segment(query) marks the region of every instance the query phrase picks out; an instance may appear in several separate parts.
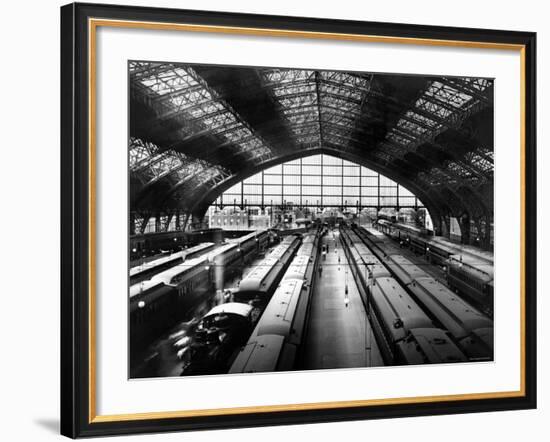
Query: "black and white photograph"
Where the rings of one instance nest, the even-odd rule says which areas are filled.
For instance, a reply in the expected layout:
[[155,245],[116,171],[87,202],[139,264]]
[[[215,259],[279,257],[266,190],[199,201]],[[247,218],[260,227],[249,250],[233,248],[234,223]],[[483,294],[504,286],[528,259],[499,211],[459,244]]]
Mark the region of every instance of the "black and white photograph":
[[550,333],[548,283],[550,201],[543,190],[549,188],[550,135],[546,129],[550,88],[540,87],[550,75],[548,16],[544,3],[527,0],[513,6],[468,0],[443,8],[440,1],[336,2],[225,0],[94,0],[90,3],[32,0],[6,3],[1,32],[4,43],[2,201],[4,208],[2,354],[2,440],[50,442],[109,437],[108,442],[347,442],[356,441],[457,442],[538,440],[548,432],[550,394],[544,368],[550,366]]
[[445,364],[489,363],[493,361],[494,137],[494,78],[324,70],[283,67],[232,66],[165,61],[128,60],[129,293],[119,295],[128,297],[128,375],[129,379]]

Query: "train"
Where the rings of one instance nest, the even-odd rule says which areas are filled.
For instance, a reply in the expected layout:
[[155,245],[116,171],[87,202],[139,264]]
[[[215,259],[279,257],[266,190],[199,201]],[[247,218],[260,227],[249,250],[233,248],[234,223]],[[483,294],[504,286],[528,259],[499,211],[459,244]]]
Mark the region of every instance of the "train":
[[[191,339],[187,350],[183,355],[184,364],[180,375],[220,374],[225,373],[230,369],[232,361],[242,345],[246,342],[277,288],[301,243],[301,236],[293,235],[285,238],[239,282],[238,287],[232,294],[231,302],[219,305],[210,310],[194,327],[189,335]],[[227,314],[227,309],[231,309],[232,316]],[[220,321],[224,327],[219,326]]]
[[192,231],[173,231],[139,234],[131,235],[129,240],[130,260],[137,261],[145,256],[151,256],[165,252],[175,252],[180,251],[183,246],[188,246],[206,242],[211,242],[219,244],[223,242],[224,233],[222,229],[211,228],[213,229],[207,229]]
[[471,255],[456,254],[448,256],[447,265],[447,279],[449,286],[459,293],[468,294],[478,302],[485,306],[490,306],[491,311],[494,304],[494,268],[492,264],[483,259],[479,259]]
[[394,223],[397,221],[397,212],[395,209],[391,208],[383,208],[381,209],[380,209],[377,215],[379,220],[386,220],[391,222]]
[[398,223],[393,223],[386,220],[379,220],[376,225],[379,230],[399,243],[401,247],[409,248],[419,255],[426,256],[427,261],[440,266],[445,270],[449,287],[458,293],[466,296],[471,300],[481,305],[488,313],[492,314],[494,290],[494,275],[493,256],[491,252],[481,250],[472,246],[456,244],[444,238],[424,235],[421,229],[409,225]]
[[129,273],[130,281],[130,286],[152,278],[156,274],[160,272],[182,263],[187,259],[191,259],[197,257],[206,252],[214,249],[215,244],[211,242],[207,242],[192,247],[188,249],[167,255],[139,265],[131,268]]
[[189,335],[189,344],[177,353],[184,364],[181,375],[200,375],[225,373],[227,369],[227,362],[233,354],[235,349],[242,345],[244,338],[249,335],[253,325],[252,313],[254,309],[252,305],[236,302],[228,302],[214,307],[203,317]]
[[363,301],[383,359],[386,365],[406,365],[432,363],[444,363],[465,362],[467,358],[448,333],[435,325],[431,319],[398,282],[376,254],[371,251],[354,231],[344,228],[341,232],[344,249]]
[[299,363],[299,357],[301,346],[305,338],[311,298],[314,288],[315,274],[319,259],[320,230],[304,235],[302,243],[288,269],[285,273],[280,284],[276,290],[247,342],[240,350],[231,366],[229,373],[241,373],[287,371],[295,369]]
[[188,259],[156,274],[148,280],[143,280],[130,286],[129,295],[130,344],[133,353],[147,345],[155,337],[167,330],[179,321],[184,320],[194,306],[213,294],[216,289],[223,288],[223,284],[226,279],[239,274],[252,253],[257,253],[267,244],[268,232],[263,230],[248,234],[230,243],[211,249],[192,259]]
[[455,294],[452,290],[428,274],[418,266],[402,255],[391,252],[380,238],[378,232],[356,226],[355,233],[364,243],[368,245],[376,256],[383,261],[390,273],[399,283],[439,326],[446,330],[470,361],[493,360],[493,321],[480,311]]

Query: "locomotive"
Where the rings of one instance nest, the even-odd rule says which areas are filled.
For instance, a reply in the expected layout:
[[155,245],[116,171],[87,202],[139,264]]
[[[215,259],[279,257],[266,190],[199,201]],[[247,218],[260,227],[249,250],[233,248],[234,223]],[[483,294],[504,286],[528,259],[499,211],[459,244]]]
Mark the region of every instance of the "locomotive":
[[[233,294],[233,302],[220,305],[213,308],[201,319],[192,332],[189,350],[185,355],[184,364],[181,375],[216,374],[227,373],[230,367],[235,355],[246,342],[269,302],[297,250],[300,245],[301,238],[295,234],[284,238],[280,244],[276,247],[241,280],[237,289]],[[231,316],[226,310],[231,308]]]

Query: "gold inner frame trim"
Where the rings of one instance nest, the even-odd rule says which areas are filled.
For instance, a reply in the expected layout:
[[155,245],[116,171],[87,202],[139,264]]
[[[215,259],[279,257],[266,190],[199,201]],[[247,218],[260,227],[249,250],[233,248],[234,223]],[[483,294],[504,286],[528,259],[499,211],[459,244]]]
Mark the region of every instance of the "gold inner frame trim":
[[[117,20],[89,18],[88,22],[89,50],[88,58],[89,114],[89,249],[89,399],[88,423],[95,423],[224,415],[237,415],[251,413],[269,413],[287,411],[319,410],[326,409],[452,401],[524,397],[526,392],[525,365],[525,307],[525,174],[526,124],[525,115],[526,103],[525,46],[520,44],[433,39],[303,31],[256,28]],[[419,45],[519,51],[520,57],[520,212],[520,387],[519,391],[512,391],[377,399],[255,406],[212,409],[203,409],[104,415],[96,415],[96,286],[95,282],[96,266],[96,192],[96,31],[99,26],[106,27],[177,31],[260,36],[334,40],[375,43]]]

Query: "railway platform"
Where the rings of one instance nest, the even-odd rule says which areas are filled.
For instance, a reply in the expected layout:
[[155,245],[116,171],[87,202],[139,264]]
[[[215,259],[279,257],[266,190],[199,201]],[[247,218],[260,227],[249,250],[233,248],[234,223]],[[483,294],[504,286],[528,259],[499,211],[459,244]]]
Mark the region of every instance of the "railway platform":
[[[322,240],[322,244],[329,247],[325,259],[321,254],[322,273],[317,272],[315,285],[316,289],[312,300],[309,324],[304,352],[302,360],[303,369],[323,369],[380,366],[384,365],[355,282],[351,272],[341,244],[339,232],[335,230],[334,233],[330,232]],[[346,294],[346,283],[348,288]]]

